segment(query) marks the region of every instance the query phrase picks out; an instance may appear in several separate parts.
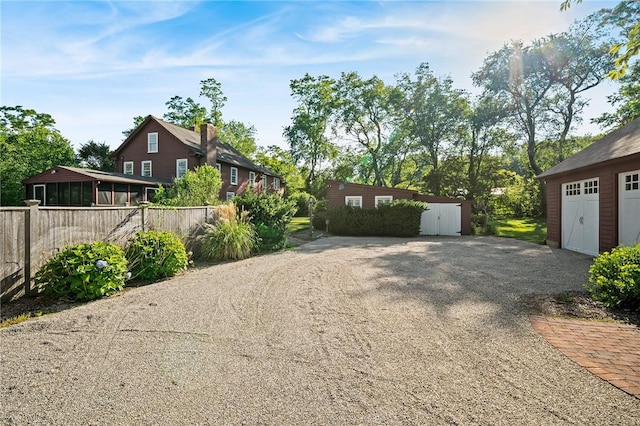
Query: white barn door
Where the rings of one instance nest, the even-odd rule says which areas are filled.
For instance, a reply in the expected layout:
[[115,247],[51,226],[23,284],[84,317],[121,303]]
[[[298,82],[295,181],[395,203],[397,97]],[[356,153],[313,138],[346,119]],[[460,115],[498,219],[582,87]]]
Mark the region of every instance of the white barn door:
[[638,244],[640,241],[640,169],[632,172],[619,173],[619,244],[628,246]]
[[428,203],[428,210],[424,211],[421,216],[420,235],[436,235],[461,236],[461,204],[453,203]]
[[595,256],[599,254],[599,182],[598,177],[586,180],[562,184],[562,244],[563,248]]

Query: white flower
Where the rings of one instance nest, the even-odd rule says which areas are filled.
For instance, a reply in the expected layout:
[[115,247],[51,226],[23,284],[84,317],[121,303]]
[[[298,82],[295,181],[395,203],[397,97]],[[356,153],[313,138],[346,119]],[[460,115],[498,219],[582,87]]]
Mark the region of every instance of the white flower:
[[106,261],[102,260],[98,260],[96,263],[96,267],[99,269],[101,269],[105,268],[108,264]]
[[126,281],[127,280],[130,279],[132,275],[131,272],[127,272],[125,276]]

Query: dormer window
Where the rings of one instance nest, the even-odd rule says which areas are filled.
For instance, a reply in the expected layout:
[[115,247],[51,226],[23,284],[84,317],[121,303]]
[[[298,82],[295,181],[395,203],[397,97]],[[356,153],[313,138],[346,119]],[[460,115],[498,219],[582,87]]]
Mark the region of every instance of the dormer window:
[[152,133],[148,133],[148,153],[157,153],[158,151],[158,134],[159,133],[156,132]]

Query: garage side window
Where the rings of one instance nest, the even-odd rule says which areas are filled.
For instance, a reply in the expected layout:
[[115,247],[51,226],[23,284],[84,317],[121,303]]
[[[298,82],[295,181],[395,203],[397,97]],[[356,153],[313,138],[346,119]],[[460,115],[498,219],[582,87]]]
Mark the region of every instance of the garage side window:
[[393,196],[375,196],[375,205],[376,209],[380,204],[388,204],[392,202],[393,200]]
[[598,192],[598,181],[597,179],[595,180],[584,181],[584,193],[587,194],[597,194]]
[[362,196],[345,196],[345,204],[348,206],[362,208]]
[[633,174],[625,176],[625,189],[626,191],[637,190],[639,189],[639,182],[640,174],[635,173],[637,174]]

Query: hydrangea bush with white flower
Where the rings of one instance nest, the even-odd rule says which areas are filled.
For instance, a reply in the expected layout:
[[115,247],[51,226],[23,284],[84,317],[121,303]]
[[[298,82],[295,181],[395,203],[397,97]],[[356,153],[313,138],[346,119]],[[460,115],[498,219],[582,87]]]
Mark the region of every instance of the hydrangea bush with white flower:
[[47,293],[56,297],[65,296],[71,296],[78,300],[92,300],[109,295],[124,288],[126,276],[131,274],[127,271],[127,262],[123,250],[115,244],[103,242],[95,242],[65,247],[40,268],[35,277],[35,283]]

